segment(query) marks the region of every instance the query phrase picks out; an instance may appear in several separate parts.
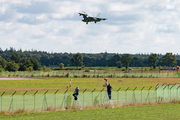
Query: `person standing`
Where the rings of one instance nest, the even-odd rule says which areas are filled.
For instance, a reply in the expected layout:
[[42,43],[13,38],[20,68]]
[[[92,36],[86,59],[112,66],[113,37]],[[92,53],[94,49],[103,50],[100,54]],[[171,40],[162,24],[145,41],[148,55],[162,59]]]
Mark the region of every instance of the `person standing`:
[[71,83],[72,79],[70,79],[70,83],[69,87],[71,87]]
[[73,94],[74,98],[74,100],[77,100],[78,99],[79,91],[78,85],[75,90],[75,93]]
[[107,85],[107,92],[109,99],[110,101],[111,99],[111,91],[112,87],[110,83]]
[[108,78],[103,79],[105,80],[105,84],[102,86],[105,87],[108,85]]
[[79,93],[79,87],[77,86],[75,90],[75,93],[78,97]]

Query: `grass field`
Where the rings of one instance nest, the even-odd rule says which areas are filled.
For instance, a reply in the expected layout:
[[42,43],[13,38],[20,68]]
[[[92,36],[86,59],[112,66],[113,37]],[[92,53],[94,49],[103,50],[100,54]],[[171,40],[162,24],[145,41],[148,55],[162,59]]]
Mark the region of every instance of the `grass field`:
[[178,103],[175,103],[171,104],[164,104],[154,105],[134,106],[113,108],[104,109],[106,108],[96,109],[77,110],[73,110],[59,111],[54,112],[34,113],[21,113],[17,114],[3,115],[3,113],[1,113],[0,118],[2,120],[73,120],[110,120],[108,119],[115,120],[176,120],[180,119],[180,104]]
[[[117,107],[113,109],[111,108],[102,108],[79,110],[65,110],[50,112],[33,113],[29,112],[27,113],[11,114],[7,115],[1,112],[0,119],[4,119],[9,120],[13,119],[20,120],[34,120],[38,119],[49,120],[49,119],[54,120],[58,119],[69,120],[73,119],[75,120],[84,119],[89,120],[87,119],[96,120],[101,119],[126,120],[124,119],[131,120],[137,120],[141,119],[146,120],[151,120],[167,119],[169,120],[180,119],[179,111],[180,103],[174,103],[172,104],[146,105],[142,106]],[[11,94],[16,91],[14,98],[14,110],[22,109],[24,104],[22,94],[27,90],[27,94],[25,97],[25,107],[31,109],[29,110],[34,110],[34,96],[31,95],[37,90],[39,90],[36,96],[36,111],[41,111],[43,100],[43,94],[46,90],[50,90],[47,94],[48,105],[54,106],[54,97],[55,97],[53,93],[58,89],[60,89],[56,97],[56,106],[61,106],[64,95],[64,91],[67,90],[66,86],[69,85],[70,78],[39,78],[32,80],[0,80],[0,94],[6,91],[3,97],[0,101],[3,101],[1,108],[6,111],[9,109],[12,98]],[[138,104],[141,103],[141,93],[140,89],[144,86],[146,91],[143,91],[143,104],[146,101],[149,87],[153,87],[150,92],[150,96],[155,95],[155,87],[157,84],[167,86],[170,82],[170,86],[176,83],[178,86],[180,83],[180,78],[109,78],[109,82],[113,85],[112,100],[117,100],[117,91],[121,86],[121,89],[118,94],[119,94],[119,100],[118,104],[122,106],[125,103],[130,104],[133,98],[133,94],[132,90],[137,86],[136,95],[136,101]],[[71,95],[77,85],[80,89],[80,96],[82,101],[83,96],[82,91],[87,88],[84,101],[85,101],[85,105],[92,105],[93,101],[91,92],[95,87],[94,97],[100,94],[99,92],[103,89],[104,82],[103,78],[73,78],[72,84],[72,88],[68,89],[67,95]],[[169,89],[165,89],[165,97],[167,97],[167,102],[179,96],[177,89],[176,88],[173,94]],[[127,93],[127,98],[125,90],[127,87],[131,87]],[[160,91],[157,95],[163,95],[164,91]],[[154,97],[152,97],[152,101],[155,101]],[[102,100],[99,98],[97,99],[100,101]]]
[[[15,91],[19,91],[15,94],[22,94],[25,90],[30,91],[26,94],[32,93],[32,91],[39,90],[39,93],[43,94],[46,90],[50,90],[49,93],[53,93],[58,89],[59,89],[59,93],[63,93],[66,90],[69,83],[70,78],[46,78],[44,79],[40,78],[42,79],[28,80],[0,80],[0,93],[4,91],[6,91],[6,94],[12,94],[14,90]],[[119,88],[121,87],[121,91],[123,91],[128,87],[131,89],[135,89],[133,88],[138,87],[137,90],[139,89],[139,91],[142,87],[146,87],[144,88],[147,89],[151,86],[154,88],[157,84],[161,85],[165,83],[166,85],[170,83],[171,84],[176,84],[174,83],[180,84],[180,78],[109,78],[109,83],[111,83],[113,87],[113,91],[115,91]],[[72,87],[68,89],[70,90],[68,92],[72,93],[77,85],[78,86],[79,86],[81,92],[86,89],[90,92],[94,89],[96,88],[97,91],[99,91],[103,89],[103,86],[104,82],[103,78],[72,78]]]
[[[99,92],[104,88],[103,86],[104,82],[103,78],[73,78],[72,85],[71,89],[66,87],[69,83],[70,78],[44,78],[46,79],[24,80],[0,80],[0,96],[5,90],[5,93],[0,99],[2,105],[0,105],[1,111],[11,111],[24,108],[29,111],[33,110],[35,111],[39,111],[43,110],[44,101],[46,96],[47,106],[45,109],[49,107],[56,108],[54,109],[63,108],[64,110],[65,106],[64,102],[69,95],[73,100],[72,95],[76,86],[79,86],[80,90],[80,94],[79,97],[83,103],[83,107],[89,106],[93,106],[96,99],[99,105],[101,105],[104,97],[106,88],[103,92]],[[171,102],[174,100],[179,100],[179,95],[180,91],[178,87],[180,83],[180,78],[109,78],[109,82],[113,85],[112,99],[114,104],[121,105],[125,105],[133,103],[137,104],[144,103],[156,103],[157,101],[166,102]],[[170,84],[166,89],[162,90],[162,87],[158,88],[156,92],[155,87],[157,84],[167,86]],[[38,90],[36,97],[32,95]],[[44,97],[45,90],[49,90],[45,96]],[[13,97],[11,95],[15,92],[13,91],[17,91]],[[170,89],[176,82],[177,85]],[[133,89],[136,87],[138,88],[133,92]],[[68,88],[68,91],[65,95],[64,93]],[[152,86],[151,91],[147,90]],[[87,90],[84,94],[83,92],[86,88]],[[24,96],[25,91],[27,91],[26,95]],[[121,87],[120,91],[116,91]],[[54,93],[59,90],[56,95]],[[143,91],[140,90],[144,87]],[[126,92],[126,90],[129,86],[129,88]],[[93,93],[91,92],[96,89]],[[72,99],[71,103],[72,104]]]

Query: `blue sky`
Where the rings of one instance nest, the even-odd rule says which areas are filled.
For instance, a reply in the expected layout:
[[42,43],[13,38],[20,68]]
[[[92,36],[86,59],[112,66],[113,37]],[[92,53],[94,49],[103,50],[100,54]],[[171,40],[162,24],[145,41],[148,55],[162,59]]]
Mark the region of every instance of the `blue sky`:
[[[133,54],[138,53],[160,53],[164,54],[167,52],[171,52],[175,54],[179,53],[180,37],[180,1],[178,0],[122,0],[67,0],[0,0],[0,46],[3,50],[12,47],[16,49],[29,50],[33,49],[50,52],[87,53],[99,53],[107,51],[109,53],[129,53]],[[96,23],[90,23],[87,25],[81,21],[82,17],[77,14],[82,11],[94,16],[101,12],[100,17],[106,18],[109,20]]]

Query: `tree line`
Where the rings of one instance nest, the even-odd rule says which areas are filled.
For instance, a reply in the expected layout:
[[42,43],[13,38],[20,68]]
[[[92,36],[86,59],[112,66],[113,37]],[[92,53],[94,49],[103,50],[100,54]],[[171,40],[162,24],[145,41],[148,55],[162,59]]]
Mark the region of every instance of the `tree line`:
[[20,58],[19,54],[16,52],[14,53],[6,60],[0,56],[0,72],[7,71],[28,71],[39,70],[41,69],[41,65],[39,61],[35,58],[32,57]]
[[[101,67],[110,66],[116,66],[120,68],[124,66],[125,67],[142,67],[140,66],[148,67],[153,66],[151,67],[155,68],[160,65],[163,66],[173,66],[180,65],[180,55],[177,54],[167,53],[165,55],[153,53],[147,54],[139,54],[141,53],[135,54],[125,54],[109,53],[106,52],[102,53],[98,53],[94,54],[86,53],[78,53],[80,56],[78,57],[82,59],[82,60],[81,64],[77,65],[80,66],[82,65],[86,67],[103,66]],[[77,53],[75,54],[71,53],[50,53],[45,51],[29,50],[22,51],[21,49],[17,50],[11,47],[10,49],[2,50],[0,47],[0,68],[6,70],[10,70],[10,66],[14,65],[16,69],[23,71],[25,70],[29,70],[33,69],[34,70],[38,70],[43,66],[59,66],[60,64],[64,66],[76,66],[77,61],[75,61],[74,57]]]

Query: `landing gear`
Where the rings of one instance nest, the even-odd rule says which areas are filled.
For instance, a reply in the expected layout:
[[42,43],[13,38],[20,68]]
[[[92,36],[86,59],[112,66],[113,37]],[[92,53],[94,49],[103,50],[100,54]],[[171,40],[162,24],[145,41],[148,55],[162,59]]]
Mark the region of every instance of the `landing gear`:
[[88,21],[86,21],[86,24],[88,24]]

